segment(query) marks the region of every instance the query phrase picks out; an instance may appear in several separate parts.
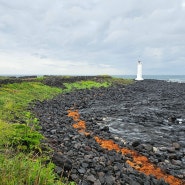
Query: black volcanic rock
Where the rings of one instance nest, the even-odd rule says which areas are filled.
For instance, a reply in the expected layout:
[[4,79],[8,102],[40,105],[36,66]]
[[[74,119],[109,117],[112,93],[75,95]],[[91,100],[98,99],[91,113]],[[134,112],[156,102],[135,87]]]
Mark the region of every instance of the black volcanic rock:
[[72,162],[65,156],[59,153],[54,153],[53,158],[52,159],[55,164],[65,170],[71,170],[72,168]]
[[[42,127],[41,131],[45,136],[53,149],[62,153],[60,157],[56,155],[53,159],[54,162],[62,165],[68,164],[67,169],[71,171],[71,178],[79,184],[106,184],[110,183],[114,185],[125,184],[143,184],[166,185],[167,183],[152,176],[145,175],[137,171],[128,165],[127,160],[132,161],[132,155],[122,155],[118,153],[101,148],[99,144],[95,142],[94,135],[107,140],[113,140],[121,146],[136,150],[140,153],[146,156],[155,164],[166,172],[182,179],[185,179],[185,167],[184,163],[185,147],[185,84],[174,83],[155,80],[145,80],[127,86],[115,85],[108,88],[102,88],[87,90],[77,90],[73,92],[59,95],[52,100],[48,100],[41,102],[37,102],[32,109],[35,114],[39,119]],[[75,121],[71,118],[67,117],[67,110],[71,108],[79,110],[81,120],[86,121],[86,132],[92,133],[88,137],[74,129],[72,125]],[[55,82],[49,82],[50,85],[56,85]]]

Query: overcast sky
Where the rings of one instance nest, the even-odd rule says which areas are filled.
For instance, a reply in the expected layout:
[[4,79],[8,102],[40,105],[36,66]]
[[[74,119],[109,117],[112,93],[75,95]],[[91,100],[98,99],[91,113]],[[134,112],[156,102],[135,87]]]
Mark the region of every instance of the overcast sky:
[[185,74],[185,0],[131,0],[127,1],[121,0],[21,0],[0,0],[0,74],[47,74],[70,75],[93,75],[98,74],[121,75],[136,74],[137,61],[141,60],[143,64],[143,74],[149,75],[156,74]]

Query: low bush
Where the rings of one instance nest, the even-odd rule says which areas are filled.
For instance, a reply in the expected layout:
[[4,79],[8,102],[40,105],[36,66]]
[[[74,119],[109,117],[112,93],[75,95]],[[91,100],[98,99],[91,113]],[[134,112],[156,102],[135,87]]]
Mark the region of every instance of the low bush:
[[0,154],[0,179],[1,185],[56,185],[63,185],[63,184],[60,180],[56,180],[56,176],[54,172],[54,164],[50,162],[47,164],[43,163],[41,159],[37,157],[35,158],[31,158],[27,157],[24,153],[20,153],[14,156],[6,155],[4,155]]
[[100,82],[102,83],[98,82],[89,80],[85,81],[80,81],[72,83],[64,83],[64,84],[66,88],[65,92],[69,92],[76,89],[89,89],[93,88],[106,87],[110,86],[111,84],[107,82]]

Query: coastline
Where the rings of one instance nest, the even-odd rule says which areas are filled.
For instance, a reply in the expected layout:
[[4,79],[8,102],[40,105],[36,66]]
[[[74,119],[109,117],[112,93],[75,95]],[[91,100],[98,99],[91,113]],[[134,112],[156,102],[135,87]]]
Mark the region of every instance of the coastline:
[[[143,77],[146,81],[146,79],[157,80],[162,80],[170,82],[174,82],[185,83],[185,75],[143,75]],[[136,78],[136,75],[112,75],[119,78],[123,78],[134,79]]]
[[[125,147],[131,150],[137,151],[148,158],[151,162],[167,174],[171,175],[175,178],[179,179],[179,183],[177,182],[165,181],[171,184],[184,184],[181,179],[185,179],[184,158],[184,136],[185,121],[179,122],[178,119],[184,120],[184,111],[185,109],[183,100],[184,96],[185,84],[173,83],[160,80],[146,80],[125,86],[118,85],[107,88],[101,88],[89,90],[82,90],[76,91],[59,96],[53,100],[42,102],[38,102],[33,109],[35,113],[40,120],[42,125],[42,131],[48,140],[51,146],[55,150],[54,161],[60,164],[59,156],[62,156],[68,164],[68,170],[71,169],[71,178],[78,183],[93,183],[93,180],[97,184],[108,183],[106,184],[142,183],[146,182],[156,184],[166,184],[163,179],[158,179],[154,176],[149,176],[139,172],[125,162],[128,160],[133,161],[132,156],[126,155],[122,155],[114,150],[110,151],[102,148],[93,137],[97,136],[107,140],[112,140],[117,143],[121,147]],[[85,122],[87,127],[86,132],[92,134],[88,135],[79,132],[73,128],[74,120],[67,116],[67,111],[72,110],[79,110],[80,117],[79,119]],[[127,133],[127,138],[118,134],[118,130],[113,133],[111,129],[115,126],[117,128],[121,126],[121,122],[128,125],[123,128],[131,131]],[[139,127],[134,130],[135,125],[142,125],[143,132],[141,132],[140,136],[148,133],[148,137],[154,137],[150,139],[142,137],[138,139],[133,136],[140,132]],[[61,167],[58,166],[57,174],[61,172]],[[118,124],[109,125],[114,122]],[[155,136],[159,135],[156,140]],[[153,133],[156,128],[156,133]]]
[[[50,100],[35,101],[30,105],[29,109],[39,120],[41,128],[40,132],[44,135],[46,139],[45,144],[52,148],[54,152],[52,159],[56,166],[55,171],[59,176],[63,175],[74,181],[78,184],[108,184],[112,185],[127,184],[143,184],[145,183],[157,185],[159,184],[164,185],[168,184],[173,185],[184,185],[185,171],[185,162],[184,158],[185,152],[185,140],[184,136],[185,132],[185,105],[184,101],[185,97],[185,83],[168,82],[163,80],[152,80],[136,81],[132,84],[130,80],[117,79],[113,79],[107,76],[71,77],[65,77],[53,76],[48,78],[39,78],[31,77],[6,80],[8,79],[1,80],[2,84],[18,82],[19,83],[9,86],[12,88],[27,85],[35,84],[42,88],[44,84],[48,87],[58,87],[57,92],[62,92]],[[17,89],[5,89],[11,94],[15,96],[20,91]]]

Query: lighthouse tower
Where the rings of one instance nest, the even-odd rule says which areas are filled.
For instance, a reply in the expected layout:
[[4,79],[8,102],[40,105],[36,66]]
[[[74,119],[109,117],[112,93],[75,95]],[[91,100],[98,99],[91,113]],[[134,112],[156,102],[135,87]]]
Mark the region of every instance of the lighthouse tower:
[[143,80],[142,75],[142,65],[141,61],[138,61],[137,70],[137,78],[134,80],[139,80],[137,81]]

